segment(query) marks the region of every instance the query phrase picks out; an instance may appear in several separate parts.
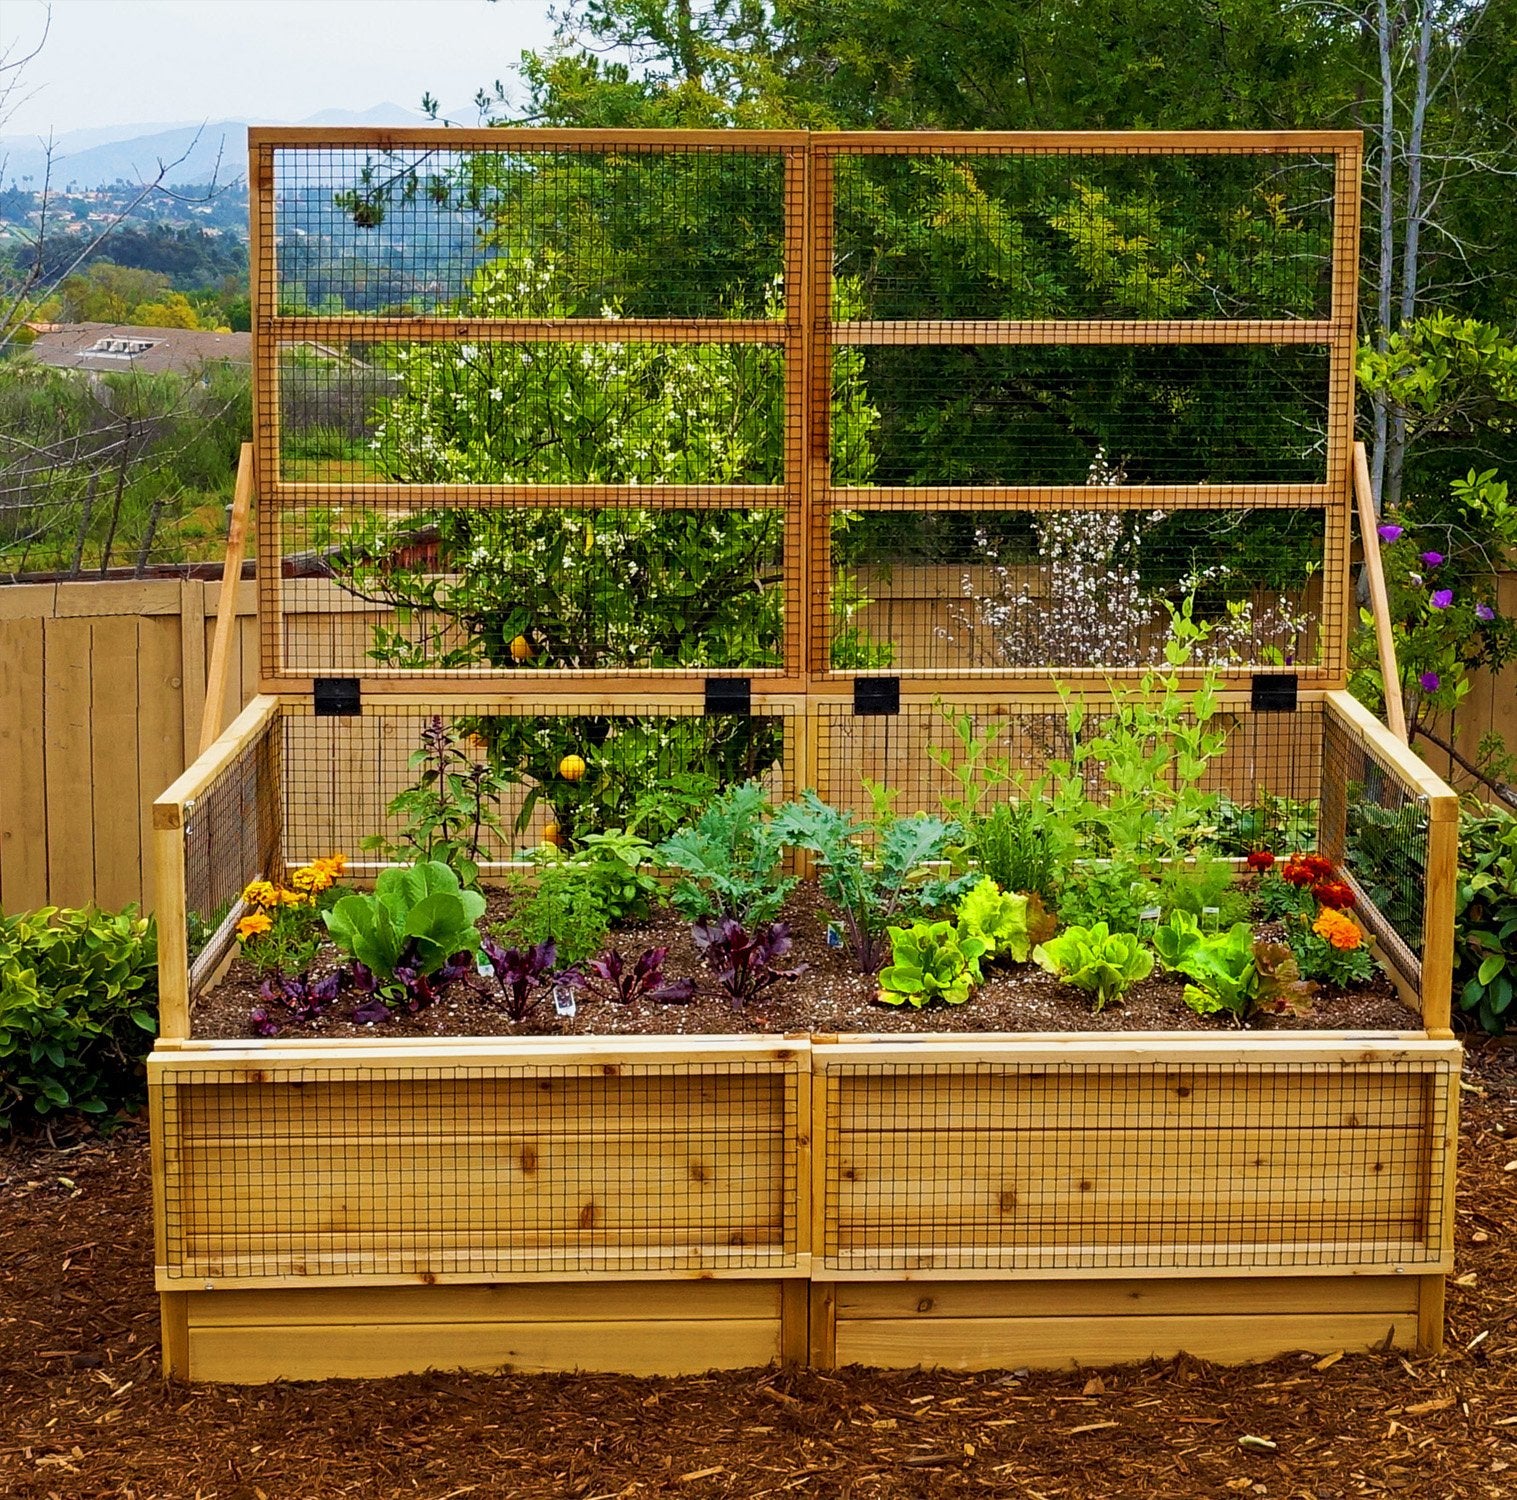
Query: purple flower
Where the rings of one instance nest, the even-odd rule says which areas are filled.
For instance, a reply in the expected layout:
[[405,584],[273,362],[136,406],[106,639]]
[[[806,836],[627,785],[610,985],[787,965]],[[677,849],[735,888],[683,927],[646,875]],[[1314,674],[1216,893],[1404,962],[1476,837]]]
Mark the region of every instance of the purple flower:
[[1388,523],[1377,525],[1377,533],[1383,542],[1392,543],[1399,539],[1403,534],[1403,528],[1398,525]]
[[1437,691],[1441,684],[1441,679],[1438,673],[1431,671],[1421,673],[1419,680],[1421,686],[1424,691],[1430,693]]
[[1440,565],[1444,560],[1444,555],[1435,551],[1427,551],[1419,554],[1419,560],[1429,568],[1434,568]]
[[1439,589],[1432,594],[1430,602],[1432,608],[1440,610],[1449,608],[1453,602],[1453,591],[1449,589]]
[[1494,609],[1484,602],[1476,603],[1474,612],[1477,618],[1484,622],[1492,622],[1496,617]]

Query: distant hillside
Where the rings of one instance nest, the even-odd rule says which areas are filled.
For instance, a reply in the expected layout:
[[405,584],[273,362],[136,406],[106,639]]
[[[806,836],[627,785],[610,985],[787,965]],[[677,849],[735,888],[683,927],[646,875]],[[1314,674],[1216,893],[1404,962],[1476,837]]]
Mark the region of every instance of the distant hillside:
[[[220,158],[219,181],[227,183],[245,176],[247,120],[223,120],[204,124],[121,127],[115,138],[109,129],[82,130],[60,137],[52,166],[52,183],[55,189],[84,191],[120,181],[138,183],[156,178],[160,164],[186,156],[168,178],[173,183],[208,182]],[[0,137],[0,187],[18,185],[39,191],[47,168],[46,155],[36,137]],[[300,122],[259,121],[255,123],[295,123],[313,125],[400,125],[425,123],[419,113],[387,102],[362,112],[327,110]]]

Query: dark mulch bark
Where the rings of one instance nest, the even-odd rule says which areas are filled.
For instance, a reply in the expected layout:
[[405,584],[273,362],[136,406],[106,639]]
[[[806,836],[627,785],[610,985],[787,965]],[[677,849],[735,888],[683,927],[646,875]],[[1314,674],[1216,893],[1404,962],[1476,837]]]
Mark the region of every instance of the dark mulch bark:
[[[714,1497],[811,1496],[826,1500],[987,1495],[1073,1500],[1253,1496],[1308,1500],[1390,1495],[1415,1500],[1490,1500],[1517,1495],[1517,1051],[1492,1048],[1472,1057],[1463,1101],[1457,1284],[1450,1288],[1447,1352],[1427,1361],[1377,1354],[1293,1358],[1232,1370],[1182,1359],[1089,1375],[750,1371],[685,1379],[432,1375],[393,1380],[242,1388],[166,1386],[158,1377],[157,1312],[152,1290],[149,1161],[145,1131],[131,1127],[111,1141],[16,1142],[0,1151],[0,1493],[21,1500],[332,1500],[336,1497],[416,1497],[421,1500],[607,1500],[651,1496]],[[1273,1453],[1240,1448],[1243,1435],[1270,1439]]]
[[[807,965],[800,979],[775,985],[750,1009],[736,1012],[721,993],[693,944],[688,923],[667,909],[650,922],[613,933],[612,942],[630,961],[647,947],[668,945],[667,978],[694,977],[698,993],[689,1005],[616,1004],[581,995],[573,1019],[559,1020],[545,998],[522,1024],[513,1023],[484,985],[455,984],[438,1004],[417,1014],[370,1025],[351,1020],[356,1001],[346,997],[313,1023],[282,1022],[283,1038],[590,1034],[831,1033],[864,1032],[1077,1032],[1166,1030],[1225,1031],[1232,1023],[1198,1015],[1183,1002],[1184,981],[1161,973],[1133,988],[1123,1003],[1094,1014],[1089,997],[1029,964],[993,968],[969,1001],[961,1006],[891,1007],[876,1002],[877,984],[858,973],[847,952],[826,943],[827,915],[810,886],[802,885],[790,896],[783,914],[794,942],[783,966]],[[1249,1023],[1252,1030],[1317,1029],[1363,1031],[1408,1029],[1420,1024],[1398,1000],[1388,980],[1377,974],[1376,980],[1348,992],[1323,992],[1310,1016],[1262,1016]],[[197,1039],[252,1037],[247,1014],[259,1001],[257,975],[239,958],[216,989],[196,1004],[193,1029]],[[491,891],[485,928],[503,912],[509,897]]]

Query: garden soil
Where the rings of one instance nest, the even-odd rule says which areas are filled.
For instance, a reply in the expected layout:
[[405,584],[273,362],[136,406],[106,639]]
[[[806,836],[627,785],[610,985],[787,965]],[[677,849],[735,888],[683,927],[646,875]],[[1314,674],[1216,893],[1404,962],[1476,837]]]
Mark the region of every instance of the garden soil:
[[[453,984],[439,1003],[412,1016],[398,1015],[377,1024],[352,1020],[358,999],[346,995],[315,1021],[300,1023],[281,1015],[277,1003],[266,1008],[280,1019],[283,1039],[325,1037],[391,1037],[574,1034],[848,1033],[955,1032],[1065,1032],[1229,1029],[1231,1022],[1198,1015],[1183,1002],[1184,979],[1156,973],[1132,989],[1122,1002],[1094,1013],[1089,997],[1031,964],[992,967],[967,1003],[924,1010],[878,1004],[876,982],[859,974],[846,949],[828,945],[828,915],[811,887],[802,885],[790,895],[783,914],[794,944],[777,967],[805,969],[798,979],[776,983],[745,1010],[734,1010],[711,977],[691,939],[689,924],[667,908],[651,922],[612,933],[609,941],[631,962],[648,946],[667,946],[666,978],[694,978],[698,989],[690,1004],[616,1003],[581,994],[572,1019],[559,1019],[544,992],[525,1021],[513,1024],[502,1007],[498,988],[481,979]],[[1349,992],[1322,992],[1311,1015],[1261,1015],[1250,1022],[1250,1029],[1401,1030],[1421,1024],[1400,1002],[1388,980],[1379,972],[1374,980]],[[249,1011],[260,1004],[257,975],[240,957],[219,986],[195,1005],[192,1029],[198,1039],[250,1037]],[[505,915],[509,897],[492,890],[483,928]]]
[[1517,1050],[1491,1047],[1471,1056],[1464,1086],[1456,1281],[1450,1288],[1447,1351],[1433,1360],[1325,1349],[1233,1370],[1182,1358],[1101,1372],[952,1374],[756,1370],[683,1379],[437,1374],[399,1379],[241,1388],[170,1385],[161,1381],[152,1264],[148,1141],[139,1124],[104,1142],[94,1135],[13,1142],[0,1151],[0,1494],[18,1500],[335,1500],[339,1497],[414,1497],[420,1500],[613,1500],[805,1497],[822,1500],[991,1495],[1030,1500],[1225,1500],[1229,1496],[1314,1500],[1383,1495],[1405,1500],[1508,1500],[1517,1494]]

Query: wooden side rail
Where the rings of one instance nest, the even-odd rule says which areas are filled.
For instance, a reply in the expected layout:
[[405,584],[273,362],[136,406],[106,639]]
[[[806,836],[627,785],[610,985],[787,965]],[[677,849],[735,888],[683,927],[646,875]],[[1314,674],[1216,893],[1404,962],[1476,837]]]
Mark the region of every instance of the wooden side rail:
[[1450,1037],[1455,882],[1458,874],[1458,794],[1387,727],[1347,692],[1325,694],[1326,711],[1379,760],[1426,809],[1427,843],[1423,907],[1421,967],[1422,1020],[1431,1036]]
[[[222,737],[201,754],[152,806],[152,817],[157,905],[159,989],[159,1036],[164,1039],[184,1039],[190,1035],[189,1011],[192,988],[189,955],[186,844],[186,814],[264,733],[279,713],[278,699],[261,695],[252,699]],[[231,923],[223,922],[217,933],[223,947],[230,946]],[[197,974],[204,966],[197,961]]]
[[1364,443],[1355,442],[1353,459],[1353,485],[1360,528],[1362,551],[1373,615],[1387,722],[1392,732],[1405,744],[1409,741],[1383,567],[1382,563],[1372,489]]

